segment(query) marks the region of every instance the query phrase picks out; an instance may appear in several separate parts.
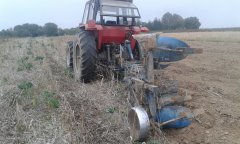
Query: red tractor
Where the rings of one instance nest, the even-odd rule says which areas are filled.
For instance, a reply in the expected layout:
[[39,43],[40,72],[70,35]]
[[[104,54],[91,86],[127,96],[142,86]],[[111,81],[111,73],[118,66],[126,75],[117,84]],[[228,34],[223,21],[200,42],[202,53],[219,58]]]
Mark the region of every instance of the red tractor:
[[79,81],[87,82],[91,81],[95,77],[96,71],[96,66],[99,65],[104,66],[110,68],[115,71],[124,71],[123,61],[132,61],[140,59],[140,48],[139,43],[132,36],[142,32],[146,32],[150,31],[145,27],[138,26],[140,16],[138,8],[134,5],[132,0],[90,0],[86,3],[82,21],[80,25],[80,31],[77,40],[68,42],[67,53],[67,64],[68,68],[74,71],[75,79]]
[[[173,91],[171,87],[176,88],[175,84],[163,84],[171,88],[163,90],[162,85],[153,72],[154,66],[158,67],[159,62],[168,62],[180,60],[186,57],[187,54],[192,54],[197,52],[201,53],[202,49],[192,49],[185,43],[174,38],[162,37],[157,34],[136,35],[142,32],[148,32],[149,30],[144,27],[138,26],[140,15],[138,10],[131,0],[89,0],[86,4],[83,17],[82,24],[80,24],[80,31],[76,41],[68,42],[67,53],[67,67],[74,72],[76,81],[89,82],[94,79],[97,70],[97,66],[101,67],[105,70],[110,70],[117,74],[125,76],[125,81],[127,85],[128,99],[133,108],[129,112],[128,117],[131,133],[133,140],[140,140],[146,138],[150,131],[150,121],[157,125],[161,122],[161,126],[171,123],[186,117],[185,115],[180,117],[171,117],[171,112],[166,115],[168,119],[162,121],[156,121],[159,117],[163,118],[159,112],[162,108],[170,103],[186,101],[187,98],[178,96],[177,91]],[[184,126],[190,125],[189,120]],[[163,104],[165,100],[166,105]]]

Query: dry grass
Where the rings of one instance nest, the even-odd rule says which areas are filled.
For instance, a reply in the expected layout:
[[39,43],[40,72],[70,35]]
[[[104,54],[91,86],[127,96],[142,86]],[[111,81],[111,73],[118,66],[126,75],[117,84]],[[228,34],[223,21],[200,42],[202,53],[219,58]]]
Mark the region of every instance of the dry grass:
[[[127,97],[123,92],[124,86],[114,81],[106,82],[100,81],[93,84],[86,85],[77,83],[65,73],[65,46],[67,41],[74,38],[66,36],[67,37],[39,38],[9,39],[1,39],[0,46],[0,62],[0,111],[1,115],[0,120],[0,143],[32,143],[36,144],[45,143],[54,143],[58,144],[71,143],[131,143],[129,133],[126,116],[128,110]],[[29,68],[24,68],[27,63],[33,66]]]
[[[1,71],[1,80],[3,80],[1,86],[1,101],[0,110],[3,115],[0,119],[1,123],[1,132],[0,139],[1,143],[52,143],[58,138],[64,139],[61,141],[66,141],[65,130],[61,128],[63,127],[57,114],[58,110],[50,107],[44,99],[43,96],[44,91],[48,91],[57,93],[58,100],[62,98],[58,94],[57,84],[50,70],[47,59],[43,60],[43,62],[35,61],[35,57],[40,56],[46,57],[46,51],[53,51],[53,48],[50,43],[43,48],[41,44],[48,44],[45,37],[36,39],[30,38],[26,39],[6,39],[1,44],[1,59],[2,63],[0,71]],[[32,83],[33,87],[26,90],[19,89],[19,85],[25,82]],[[26,69],[18,69],[23,64],[21,59],[25,59],[27,62],[32,64],[32,68]]]

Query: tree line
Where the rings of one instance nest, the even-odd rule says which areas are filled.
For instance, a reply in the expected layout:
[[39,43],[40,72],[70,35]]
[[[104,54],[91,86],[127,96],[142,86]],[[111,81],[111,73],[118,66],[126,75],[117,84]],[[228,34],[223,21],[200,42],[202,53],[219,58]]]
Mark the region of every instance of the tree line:
[[0,37],[31,37],[48,36],[56,36],[69,35],[73,35],[77,33],[78,32],[78,28],[64,29],[60,28],[54,23],[47,23],[43,26],[40,26],[36,24],[32,24],[26,23],[27,24],[19,25],[18,25],[13,28],[12,28],[5,30],[0,31]]
[[183,17],[177,14],[172,14],[168,12],[164,14],[160,20],[160,18],[156,18],[152,21],[146,22],[142,22],[142,25],[147,27],[151,30],[153,31],[162,30],[170,30],[193,29],[199,29],[201,25],[201,24],[198,18],[196,17],[189,17],[184,19]]
[[[48,36],[52,36],[73,35],[77,33],[78,33],[79,29],[78,28],[64,29],[60,28],[54,23],[47,23],[43,26],[40,26],[36,24],[31,24],[27,23],[22,25],[18,25],[13,28],[5,30],[0,31],[0,37],[29,37]],[[166,12],[160,20],[160,18],[156,18],[152,21],[146,22],[140,22],[137,24],[141,25],[140,24],[147,27],[152,31],[169,30],[190,29],[199,29],[201,25],[200,20],[196,17],[189,17],[184,19],[183,17],[177,14],[172,14],[168,12],[167,13]]]

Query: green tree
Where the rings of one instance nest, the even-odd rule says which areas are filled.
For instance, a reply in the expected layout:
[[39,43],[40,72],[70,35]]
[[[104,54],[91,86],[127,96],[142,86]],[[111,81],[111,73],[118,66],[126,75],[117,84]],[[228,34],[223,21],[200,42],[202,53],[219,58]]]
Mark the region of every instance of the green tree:
[[157,18],[156,17],[152,23],[152,30],[161,30],[162,28],[162,24],[160,19]]
[[172,24],[172,29],[183,29],[184,27],[184,19],[182,18],[183,17],[177,14],[173,14],[172,18],[172,22],[171,26]]
[[146,22],[142,22],[142,26],[147,27],[152,31],[162,30],[162,24],[160,19],[156,18],[152,21]]
[[27,24],[19,25],[18,25],[14,27],[14,31],[16,34],[16,36],[21,37],[35,37],[43,35],[43,32],[42,27],[35,24],[31,24],[25,23]]
[[58,36],[58,26],[56,24],[52,23],[46,23],[43,28],[44,30],[45,35],[48,36]]
[[40,26],[36,24],[31,24],[25,23],[27,24],[19,25],[15,26],[14,29],[9,29],[0,31],[0,37],[35,37],[47,35],[46,36],[70,35],[74,35],[78,33],[79,32],[79,28],[74,28],[66,29],[58,28],[58,26],[56,24],[52,23],[48,23],[43,26],[45,27]]
[[199,29],[201,25],[201,24],[198,18],[196,17],[188,17],[190,18],[186,18],[184,21],[184,27],[187,29]]
[[74,35],[78,33],[79,32],[79,28],[73,28],[69,29],[66,29],[62,30],[64,31],[64,34],[69,35]]
[[33,37],[42,36],[44,33],[43,28],[40,26],[36,24],[30,24],[27,29],[30,31],[31,35],[29,36]]
[[168,29],[168,30],[172,29],[173,25],[173,15],[170,13],[168,12],[164,14],[162,18],[162,22],[164,29]]
[[58,28],[58,34],[59,36],[63,36],[65,34],[63,29],[62,28]]
[[4,30],[0,31],[0,37],[12,37],[16,36],[16,34],[14,30],[12,29],[6,29],[8,30]]
[[26,37],[30,36],[30,32],[26,29],[26,25],[28,24],[24,24],[24,26],[22,25],[18,25],[14,27],[14,31],[16,32],[16,36],[21,37]]

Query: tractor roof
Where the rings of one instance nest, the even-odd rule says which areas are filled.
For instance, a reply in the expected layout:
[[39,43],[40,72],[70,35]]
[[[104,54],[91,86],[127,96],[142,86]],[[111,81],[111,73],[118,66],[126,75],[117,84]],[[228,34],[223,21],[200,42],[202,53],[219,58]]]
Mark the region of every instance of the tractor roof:
[[112,6],[119,7],[134,8],[138,8],[131,2],[134,0],[101,0],[101,5]]

